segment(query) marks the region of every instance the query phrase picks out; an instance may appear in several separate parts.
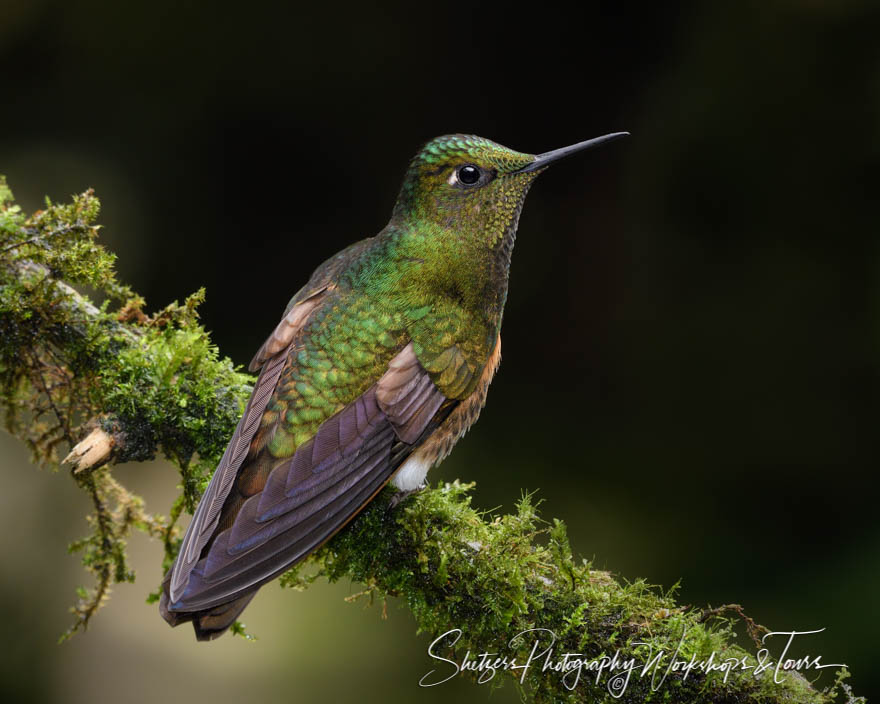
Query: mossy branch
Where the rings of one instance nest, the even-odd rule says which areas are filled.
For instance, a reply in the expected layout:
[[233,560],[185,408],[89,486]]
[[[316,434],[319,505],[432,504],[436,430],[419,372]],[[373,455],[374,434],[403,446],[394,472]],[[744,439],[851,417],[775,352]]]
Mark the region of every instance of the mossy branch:
[[[97,244],[99,202],[89,190],[65,205],[51,204],[27,219],[14,204],[4,179],[0,178],[0,408],[5,429],[28,444],[35,464],[52,468],[59,467],[59,447],[70,448],[90,430],[105,434],[105,448],[80,466],[90,471],[73,472],[74,481],[92,498],[91,534],[71,544],[71,550],[82,552],[84,565],[97,579],[93,589],[80,589],[74,612],[76,619],[66,636],[86,626],[115,583],[135,579],[126,562],[126,538],[133,528],[164,540],[167,561],[173,559],[177,537],[175,522],[182,509],[192,510],[240,415],[250,389],[251,377],[236,371],[229,359],[222,359],[197,321],[196,307],[204,299],[204,290],[191,295],[182,306],[174,303],[149,318],[141,311],[145,301],[115,279],[114,257]],[[106,464],[152,459],[159,452],[179,466],[184,490],[169,519],[145,512],[142,501],[115,481]],[[98,307],[74,287],[92,291],[104,301]]]
[[[142,299],[115,279],[114,257],[96,243],[99,202],[89,190],[65,205],[47,203],[46,209],[25,218],[0,176],[0,407],[5,428],[28,444],[35,464],[57,469],[60,448],[68,449],[92,433],[70,456],[79,465],[70,476],[92,498],[91,533],[71,546],[97,581],[93,588],[81,590],[69,635],[86,627],[114,584],[135,579],[126,561],[126,538],[135,528],[164,542],[166,570],[179,545],[177,520],[184,509],[191,512],[241,414],[253,381],[219,353],[197,320],[196,307],[204,298],[203,290],[148,317]],[[699,610],[676,604],[672,592],[665,593],[638,580],[626,584],[572,556],[563,522],[543,523],[530,496],[523,497],[513,515],[489,516],[470,508],[469,486],[456,482],[423,491],[393,511],[388,508],[389,489],[308,562],[282,576],[283,585],[302,588],[318,577],[354,579],[366,586],[361,595],[381,600],[399,595],[412,611],[421,630],[438,639],[433,653],[460,663],[465,654],[497,651],[523,665],[555,635],[554,658],[578,652],[585,663],[614,655],[642,666],[661,650],[666,654],[656,678],[640,676],[636,669],[621,689],[622,680],[584,670],[572,687],[574,674],[543,669],[544,657],[527,668],[507,669],[525,697],[534,702],[626,701],[725,702],[855,702],[840,670],[833,685],[820,692],[794,671],[777,683],[772,669],[757,677],[753,670],[671,672],[657,685],[673,656],[684,661],[754,659],[756,650],[734,644],[737,613],[755,639],[762,630],[736,608]],[[160,453],[179,466],[182,492],[165,517],[146,512],[141,499],[127,491],[110,473],[113,463],[150,459]],[[103,302],[97,307],[84,293],[87,289]],[[452,664],[439,660],[448,676]]]

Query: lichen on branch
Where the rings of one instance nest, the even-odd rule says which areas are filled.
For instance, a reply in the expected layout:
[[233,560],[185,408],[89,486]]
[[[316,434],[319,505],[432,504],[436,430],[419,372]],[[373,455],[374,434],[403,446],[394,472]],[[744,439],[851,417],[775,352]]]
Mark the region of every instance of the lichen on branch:
[[[57,470],[60,457],[92,433],[71,457],[89,457],[70,477],[91,497],[90,533],[71,544],[96,582],[80,591],[69,635],[87,626],[115,583],[135,580],[126,558],[126,540],[134,529],[163,541],[165,572],[179,547],[177,521],[184,509],[191,513],[235,427],[253,383],[220,354],[198,322],[197,307],[204,299],[203,290],[154,314],[144,313],[145,301],[116,279],[113,256],[97,244],[99,202],[90,191],[25,217],[0,176],[0,412],[5,429],[28,444],[35,464]],[[563,521],[543,522],[531,497],[523,497],[512,515],[484,515],[470,507],[469,486],[455,482],[426,490],[389,510],[389,488],[309,561],[282,576],[282,585],[301,589],[320,577],[354,580],[364,585],[361,596],[384,602],[390,595],[401,598],[447,658],[502,649],[523,663],[534,642],[518,633],[554,633],[556,651],[597,658],[615,653],[642,662],[660,650],[684,659],[754,657],[754,650],[735,644],[736,613],[754,638],[761,629],[735,608],[696,609],[676,604],[672,590],[666,593],[639,580],[624,582],[573,557]],[[844,682],[845,670],[822,692],[791,671],[781,684],[746,673],[670,673],[658,689],[649,678],[633,677],[617,698],[604,686],[583,681],[569,689],[570,680],[536,666],[513,678],[527,700],[537,702],[625,701],[722,702],[857,702]],[[165,517],[147,512],[141,500],[112,477],[113,464],[154,458],[161,453],[180,469],[181,493]]]

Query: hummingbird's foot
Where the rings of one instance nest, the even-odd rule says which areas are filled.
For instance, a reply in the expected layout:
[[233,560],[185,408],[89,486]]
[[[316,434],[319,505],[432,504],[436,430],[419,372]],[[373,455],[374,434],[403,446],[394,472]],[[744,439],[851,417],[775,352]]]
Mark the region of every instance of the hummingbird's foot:
[[392,496],[388,506],[389,511],[393,510],[403,501],[411,496],[420,492],[427,487],[427,482],[421,483],[421,485],[414,489],[403,490],[399,490]]

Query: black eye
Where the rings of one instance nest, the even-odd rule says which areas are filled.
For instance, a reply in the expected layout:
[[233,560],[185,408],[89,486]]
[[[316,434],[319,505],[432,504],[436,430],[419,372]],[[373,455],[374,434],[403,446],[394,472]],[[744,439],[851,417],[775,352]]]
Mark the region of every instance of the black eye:
[[458,169],[457,175],[460,182],[466,185],[471,185],[475,184],[480,180],[481,172],[478,167],[471,165],[464,165]]

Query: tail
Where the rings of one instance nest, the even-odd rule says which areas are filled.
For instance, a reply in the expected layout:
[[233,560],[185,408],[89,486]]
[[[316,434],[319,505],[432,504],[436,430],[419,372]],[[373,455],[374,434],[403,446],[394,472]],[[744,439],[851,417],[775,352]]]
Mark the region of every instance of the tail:
[[168,588],[170,577],[170,570],[162,584],[162,593],[159,606],[161,615],[172,628],[186,622],[192,622],[197,641],[206,641],[215,639],[222,635],[233,623],[250,602],[256,593],[256,589],[233,600],[202,611],[188,612],[176,612],[169,609],[170,600]]

